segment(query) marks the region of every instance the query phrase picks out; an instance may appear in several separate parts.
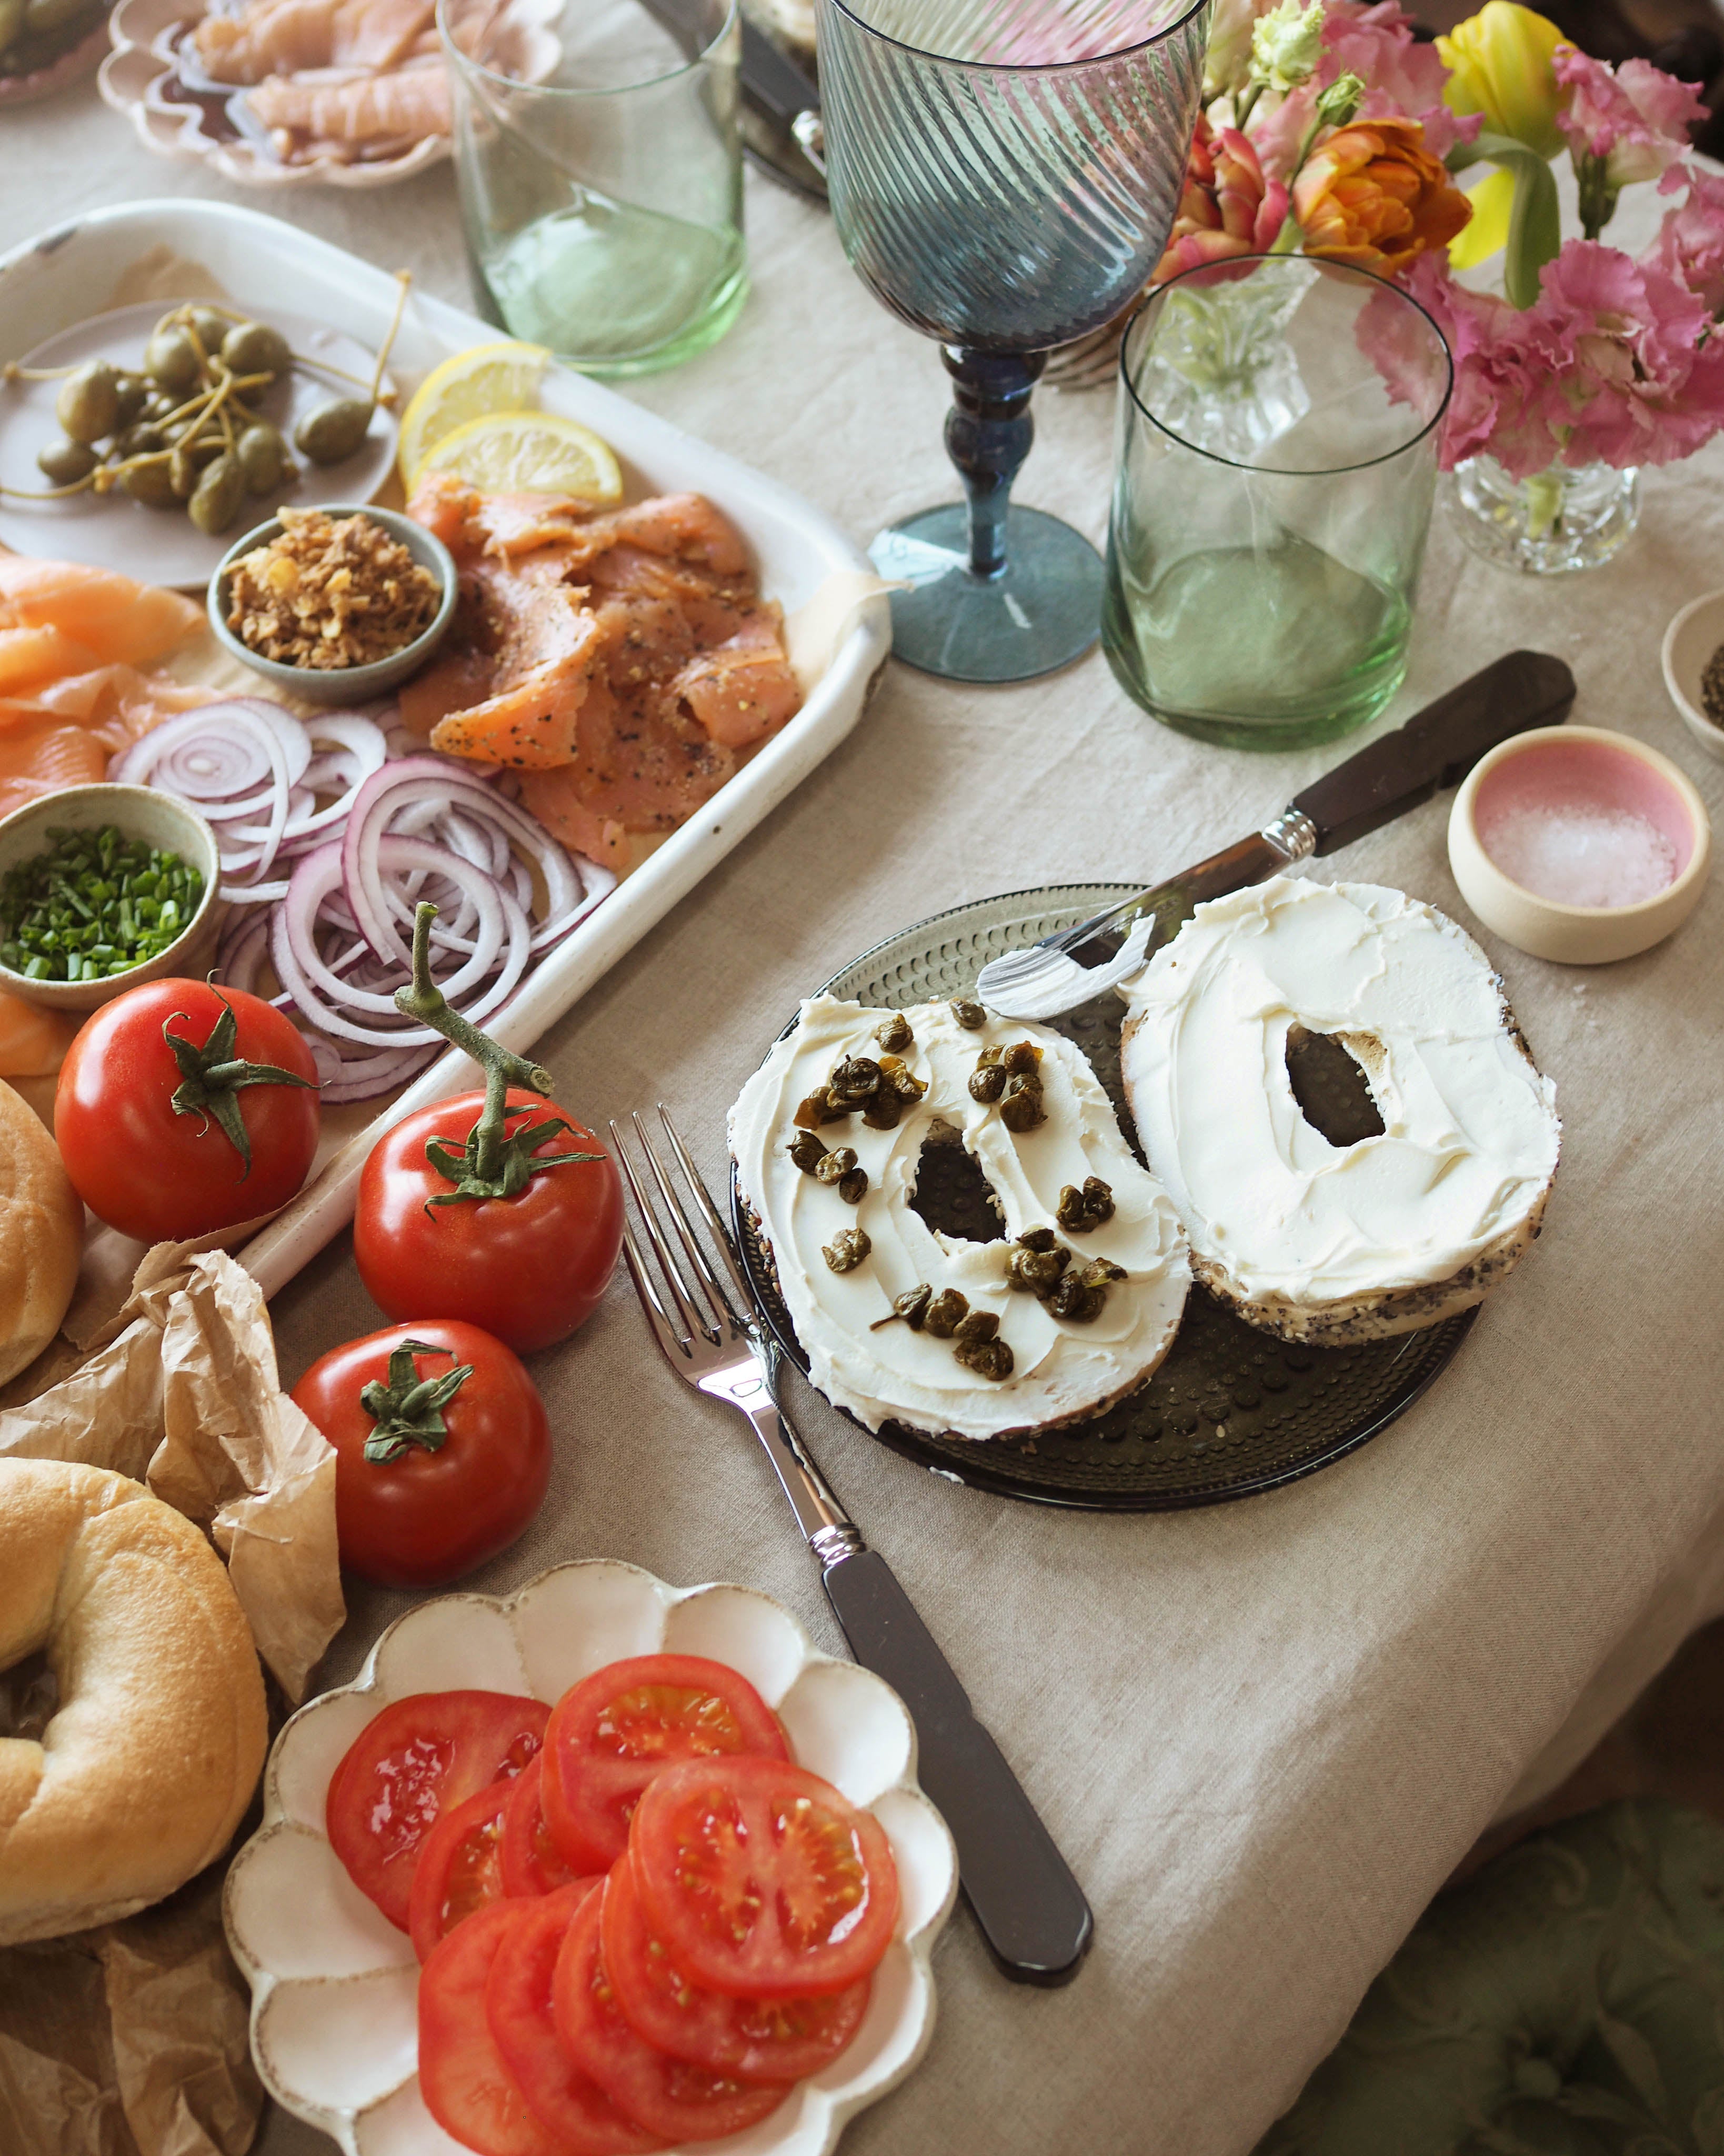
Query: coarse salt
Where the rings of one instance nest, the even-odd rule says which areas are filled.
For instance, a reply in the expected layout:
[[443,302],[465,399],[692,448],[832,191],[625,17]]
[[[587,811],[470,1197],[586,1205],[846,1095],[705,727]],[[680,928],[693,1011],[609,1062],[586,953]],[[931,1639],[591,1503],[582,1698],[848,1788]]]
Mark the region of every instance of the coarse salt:
[[1676,874],[1675,850],[1670,839],[1648,819],[1631,810],[1580,803],[1509,807],[1479,834],[1485,850],[1496,866],[1525,889],[1556,903],[1583,906],[1623,906],[1649,899],[1670,885]]

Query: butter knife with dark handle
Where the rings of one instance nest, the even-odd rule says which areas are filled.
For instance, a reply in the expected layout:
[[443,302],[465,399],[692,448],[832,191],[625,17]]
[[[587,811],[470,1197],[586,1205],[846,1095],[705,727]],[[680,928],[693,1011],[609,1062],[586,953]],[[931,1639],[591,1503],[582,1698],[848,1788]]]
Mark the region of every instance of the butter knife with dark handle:
[[[1334,853],[1458,783],[1487,750],[1516,734],[1565,721],[1577,693],[1573,675],[1561,659],[1524,649],[1506,654],[1431,703],[1399,728],[1378,737],[1307,787],[1263,829],[1101,915],[989,962],[978,976],[975,991],[988,1008],[1007,1018],[1033,1020],[1054,1018],[1104,993],[1139,965],[1158,938],[1172,934],[1198,904],[1260,881],[1305,859]],[[1148,922],[1148,944],[1131,932]]]
[[[1004,1974],[1015,1981],[1053,1987],[1070,1980],[1090,1943],[1094,1919],[1080,1888],[994,1740],[975,1717],[963,1687],[881,1555],[869,1548],[782,1410],[777,1395],[781,1359],[726,1227],[664,1104],[659,1106],[665,1137],[729,1282],[712,1265],[658,1148],[639,1114],[632,1116],[633,1148],[618,1122],[610,1123],[616,1160],[639,1217],[645,1247],[625,1222],[623,1250],[649,1325],[667,1361],[685,1382],[744,1414],[753,1428],[822,1572],[828,1596],[856,1661],[884,1678],[901,1697],[916,1727],[918,1780],[952,1831],[963,1891],[988,1948]],[[645,1173],[638,1173],[630,1151],[643,1156]]]

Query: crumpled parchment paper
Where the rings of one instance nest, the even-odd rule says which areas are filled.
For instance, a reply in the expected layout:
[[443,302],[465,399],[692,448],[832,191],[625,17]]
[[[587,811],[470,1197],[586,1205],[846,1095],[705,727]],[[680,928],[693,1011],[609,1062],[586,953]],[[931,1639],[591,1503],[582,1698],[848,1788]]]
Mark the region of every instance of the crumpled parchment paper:
[[227,1949],[220,1922],[224,1859],[160,1904],[115,1924],[0,1952],[0,2145],[8,2156],[243,2156],[255,2134],[264,2095],[249,2053],[247,1989]]
[[225,1251],[163,1245],[146,1255],[119,1309],[94,1324],[86,1337],[95,1352],[37,1396],[0,1414],[0,1455],[71,1460],[131,1476],[208,1532],[223,1558],[262,1659],[292,1702],[303,1700],[310,1673],[345,1617],[336,1544],[335,1453],[320,1431],[281,1390],[265,1302],[259,1285]]

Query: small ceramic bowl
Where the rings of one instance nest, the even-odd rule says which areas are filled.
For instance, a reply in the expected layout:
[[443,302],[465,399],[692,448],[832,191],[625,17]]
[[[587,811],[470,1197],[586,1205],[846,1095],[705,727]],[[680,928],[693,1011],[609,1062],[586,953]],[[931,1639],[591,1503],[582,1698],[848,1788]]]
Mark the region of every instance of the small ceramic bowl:
[[439,581],[441,602],[433,622],[418,638],[395,653],[366,665],[322,670],[273,661],[251,650],[227,625],[228,575],[239,558],[277,537],[283,527],[278,517],[262,523],[228,549],[210,580],[207,605],[211,629],[224,649],[276,688],[317,705],[357,705],[389,692],[419,670],[432,658],[450,624],[458,596],[458,578],[453,559],[440,541],[415,521],[398,512],[368,504],[316,504],[319,511],[335,519],[362,515],[384,528]]
[[759,1590],[722,1584],[679,1589],[626,1563],[591,1558],[556,1566],[505,1600],[459,1592],[420,1603],[382,1632],[356,1681],[311,1701],[283,1726],[265,1770],[262,1824],[232,1862],[223,1894],[230,1948],[252,1988],[251,2050],[264,2086],[285,2109],[331,2136],[345,2156],[464,2156],[429,2115],[418,2084],[417,1961],[410,1942],[353,1885],[327,1839],[329,1784],[351,1744],[384,1706],[412,1694],[459,1686],[556,1700],[571,1685],[613,1659],[666,1652],[707,1656],[741,1671],[781,1718],[797,1760],[874,1813],[891,1845],[901,1891],[899,1919],[855,2038],[824,2070],[798,2083],[768,2119],[721,2144],[737,2156],[829,2156],[848,2119],[896,2086],[919,2062],[931,2036],[935,2005],[930,1955],[957,1897],[957,1856],[943,1820],[917,1785],[916,1728],[898,1696],[868,1670],[819,1654],[792,1614]]
[[1707,716],[1701,695],[1701,677],[1709,660],[1724,642],[1724,590],[1717,590],[1692,601],[1675,616],[1665,632],[1662,647],[1662,668],[1668,692],[1687,730],[1708,753],[1724,761],[1724,728]]
[[110,824],[156,849],[172,851],[195,866],[203,879],[203,899],[183,933],[157,956],[116,975],[78,983],[34,980],[0,963],[0,988],[33,1004],[65,1012],[89,1013],[141,982],[182,975],[198,976],[209,968],[228,908],[219,896],[220,867],[217,837],[205,818],[172,795],[147,787],[98,783],[72,788],[20,808],[0,822],[0,874],[49,850],[49,829],[84,829]]
[[[1467,904],[1487,927],[1530,955],[1571,964],[1605,963],[1645,951],[1679,927],[1697,904],[1710,870],[1710,826],[1704,803],[1687,776],[1663,755],[1630,737],[1598,728],[1564,726],[1531,731],[1498,745],[1475,764],[1455,795],[1447,834],[1451,869]],[[1647,856],[1670,869],[1670,880],[1648,895],[1623,904],[1578,904],[1547,896],[1511,875],[1501,864],[1545,819],[1569,828],[1568,872],[1596,873],[1587,854],[1616,848],[1619,875],[1646,865]]]

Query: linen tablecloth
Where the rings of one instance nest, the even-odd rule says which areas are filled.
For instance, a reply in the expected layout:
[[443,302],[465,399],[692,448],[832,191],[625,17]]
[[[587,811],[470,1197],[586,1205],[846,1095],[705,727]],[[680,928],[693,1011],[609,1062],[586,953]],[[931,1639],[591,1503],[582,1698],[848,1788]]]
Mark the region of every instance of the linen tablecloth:
[[[1719,1310],[1724,1274],[1724,895],[1716,884],[1678,937],[1640,958],[1591,972],[1542,964],[1495,942],[1467,915],[1448,871],[1441,801],[1308,872],[1394,883],[1456,916],[1496,958],[1565,1120],[1563,1160],[1544,1236],[1430,1394],[1383,1437],[1330,1471],[1269,1496],[1184,1515],[1107,1517],[1036,1509],[952,1486],[883,1450],[798,1385],[791,1403],[818,1458],[923,1613],[1085,1885],[1098,1917],[1095,1951],[1070,1988],[1049,1994],[1004,1984],[961,1909],[936,1953],[939,2025],[918,2073],[848,2131],[849,2156],[1044,2149],[1239,2156],[1290,2100],[1436,1887],[1488,1820],[1553,1785],[1696,1624],[1724,1607],[1724,1422]],[[1342,751],[1247,757],[1196,745],[1154,725],[1126,700],[1098,654],[1057,677],[1008,690],[952,687],[894,666],[852,738],[540,1044],[562,1101],[591,1123],[663,1098],[716,1173],[726,1106],[800,996],[873,940],[947,906],[1051,880],[1154,877],[1254,827]],[[711,352],[629,393],[800,490],[865,542],[885,520],[955,492],[940,446],[946,381],[932,347],[887,317],[849,274],[825,217],[751,176],[752,297],[736,329]],[[522,1543],[469,1584],[504,1592],[562,1558],[615,1555],[678,1582],[747,1580],[786,1601],[829,1650],[843,1647],[768,1468],[739,1422],[690,1399],[657,1358],[623,1277],[576,1339],[534,1363],[558,1436],[553,1494]],[[1466,554],[1440,506],[1419,599],[1410,674],[1393,718],[1515,644],[1560,653],[1580,680],[1577,716],[1656,743],[1724,810],[1724,773],[1681,732],[1660,682],[1658,638],[1679,604],[1724,579],[1724,449],[1646,479],[1643,529],[1612,568],[1553,583],[1511,578]],[[150,157],[89,89],[0,117],[0,228],[8,243],[98,203],[223,188],[194,166]],[[453,182],[447,167],[389,191],[239,196],[465,301]],[[1111,397],[1041,394],[1018,497],[1102,536],[1111,461]],[[283,1376],[377,1322],[343,1236],[275,1300]],[[357,1587],[326,1681],[344,1681],[404,1598]],[[266,2156],[316,2156],[322,2136],[272,2113],[259,2143]]]

